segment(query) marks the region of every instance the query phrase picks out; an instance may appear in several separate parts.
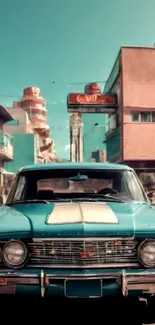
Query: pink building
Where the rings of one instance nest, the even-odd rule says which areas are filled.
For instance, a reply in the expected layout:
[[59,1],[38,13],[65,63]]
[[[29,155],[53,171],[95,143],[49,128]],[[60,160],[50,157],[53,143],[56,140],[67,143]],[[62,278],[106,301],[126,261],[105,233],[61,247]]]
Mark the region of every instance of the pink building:
[[53,140],[51,139],[50,134],[50,129],[47,123],[47,114],[46,103],[44,99],[40,93],[40,89],[35,87],[29,87],[24,89],[22,99],[18,102],[14,102],[13,107],[9,110],[11,114],[15,121],[8,123],[5,127],[5,131],[12,134],[19,133],[34,133],[36,140],[37,162],[51,162],[55,161],[55,147],[54,149],[55,144]]
[[106,135],[107,151],[107,156],[109,161],[124,163],[129,165],[134,168],[146,187],[150,180],[155,181],[155,100],[155,48],[122,47],[116,60],[110,75],[105,86],[104,92],[113,92],[117,94],[118,98],[118,108],[114,115],[109,115],[108,130]]

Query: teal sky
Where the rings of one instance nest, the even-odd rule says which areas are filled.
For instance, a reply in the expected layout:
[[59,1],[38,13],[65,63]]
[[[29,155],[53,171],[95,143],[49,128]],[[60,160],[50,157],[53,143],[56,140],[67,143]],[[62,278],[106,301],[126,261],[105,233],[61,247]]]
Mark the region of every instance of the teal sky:
[[[68,85],[73,82],[80,82],[100,80],[106,80],[111,69],[118,51],[121,45],[153,46],[155,42],[155,0],[71,0],[0,0],[0,102],[1,104],[10,106],[12,102],[22,95],[22,89],[27,86],[37,86],[41,88],[42,95],[47,99],[48,116],[48,120],[56,146],[57,155],[63,157],[68,157],[68,151],[65,151],[65,147],[69,142],[68,116],[66,105],[66,97],[69,92],[83,90],[84,84]],[[56,80],[56,84],[52,84],[52,80]]]

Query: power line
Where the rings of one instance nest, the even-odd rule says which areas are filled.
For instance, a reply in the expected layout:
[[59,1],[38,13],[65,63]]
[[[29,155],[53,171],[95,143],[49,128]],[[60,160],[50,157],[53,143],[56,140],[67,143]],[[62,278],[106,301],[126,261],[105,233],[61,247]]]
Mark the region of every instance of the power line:
[[[65,84],[69,86],[76,85],[85,85],[93,83],[101,83],[105,84],[107,80],[101,80],[99,81],[95,81],[91,82],[89,81],[85,81],[69,82],[65,82]],[[52,105],[59,103],[63,103],[66,101],[64,100],[57,100],[45,99],[45,101],[49,104],[54,104]],[[0,93],[0,98],[3,97],[10,98],[14,98],[19,99],[22,97],[18,95],[14,95],[4,94]],[[56,80],[52,80],[52,84],[56,84]]]
[[99,80],[101,81],[92,81],[94,82],[86,81],[72,82],[65,83],[68,85],[73,85],[76,84],[74,85],[79,84],[86,84],[97,83],[101,83],[105,84],[107,80],[101,80],[103,81]]

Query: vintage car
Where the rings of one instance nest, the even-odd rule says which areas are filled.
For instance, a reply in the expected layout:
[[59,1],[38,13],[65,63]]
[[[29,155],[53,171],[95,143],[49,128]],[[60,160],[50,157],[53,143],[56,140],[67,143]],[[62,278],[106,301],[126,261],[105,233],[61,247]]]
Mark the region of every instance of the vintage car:
[[155,213],[134,170],[127,166],[119,164],[103,163],[55,163],[51,164],[37,164],[21,168],[17,174],[6,202],[0,206],[0,295],[7,294],[26,295],[81,298],[106,297],[111,296],[122,297],[133,296],[145,298],[149,301],[155,292]]

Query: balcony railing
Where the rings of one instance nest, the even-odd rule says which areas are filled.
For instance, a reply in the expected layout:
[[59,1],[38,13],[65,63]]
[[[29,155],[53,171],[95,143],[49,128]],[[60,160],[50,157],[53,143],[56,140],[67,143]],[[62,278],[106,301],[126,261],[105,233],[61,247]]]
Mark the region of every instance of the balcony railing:
[[3,159],[5,161],[12,161],[13,159],[13,139],[12,135],[8,134],[0,133],[0,159]]

